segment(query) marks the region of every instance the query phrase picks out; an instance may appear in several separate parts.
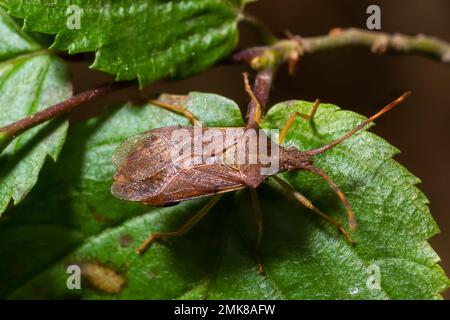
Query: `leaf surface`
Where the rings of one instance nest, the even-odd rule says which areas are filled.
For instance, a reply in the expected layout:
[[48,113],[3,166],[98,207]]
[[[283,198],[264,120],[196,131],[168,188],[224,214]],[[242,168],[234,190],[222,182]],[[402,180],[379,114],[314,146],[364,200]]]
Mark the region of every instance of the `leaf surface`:
[[[49,54],[23,32],[18,27],[12,19],[0,7],[0,127],[6,126],[68,98],[72,95],[72,88],[68,78],[68,73],[64,64],[60,59]],[[0,151],[0,216],[12,199],[16,205],[26,196],[36,183],[39,173],[47,155],[56,160],[64,142],[68,125],[67,121],[55,121],[37,126],[15,138],[10,144],[0,143],[3,147]]]
[[[33,194],[11,212],[10,219],[0,223],[0,296],[12,298],[38,298],[205,299],[437,299],[450,282],[438,264],[439,258],[426,241],[439,231],[428,210],[426,197],[415,187],[419,180],[392,159],[398,151],[380,138],[368,132],[360,133],[333,150],[317,157],[316,165],[326,170],[344,190],[358,217],[358,229],[353,235],[359,243],[354,249],[335,229],[307,210],[294,202],[270,180],[258,190],[265,223],[261,254],[266,270],[266,276],[258,274],[253,252],[255,234],[254,219],[248,190],[226,194],[204,219],[185,236],[155,244],[141,257],[133,251],[151,232],[176,230],[209,200],[197,199],[166,208],[154,208],[117,200],[110,193],[114,168],[111,158],[119,143],[131,136],[153,128],[177,124],[188,124],[187,120],[171,112],[150,105],[138,106],[128,104],[112,111],[107,117],[79,124],[69,138],[58,165],[49,165]],[[318,110],[313,127],[303,120],[296,121],[285,142],[304,149],[317,147],[338,137],[362,120],[362,116],[325,104]],[[230,100],[211,94],[193,93],[182,102],[208,126],[239,126],[243,125],[238,106]],[[345,212],[334,194],[322,180],[306,172],[281,176],[312,200],[319,208],[345,223]],[[276,105],[263,122],[264,128],[281,128],[291,111],[308,111],[312,103],[295,101]],[[79,265],[83,273],[82,290],[69,290],[66,285],[68,265]],[[109,288],[101,285],[102,281],[109,283]],[[93,278],[91,270],[99,270]]]

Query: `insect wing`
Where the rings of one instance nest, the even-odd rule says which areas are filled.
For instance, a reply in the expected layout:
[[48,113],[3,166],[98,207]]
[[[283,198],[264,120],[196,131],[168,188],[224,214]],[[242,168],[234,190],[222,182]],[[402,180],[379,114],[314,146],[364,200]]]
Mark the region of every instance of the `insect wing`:
[[114,178],[114,182],[111,190],[112,194],[121,199],[132,201],[142,201],[157,194],[163,187],[166,180],[170,179],[172,175],[176,173],[170,153],[171,145],[157,130],[138,135],[127,140],[119,146],[113,157],[113,161],[117,168]]
[[165,205],[181,201],[214,194],[238,190],[246,187],[242,180],[239,170],[223,164],[205,164],[191,167],[191,168],[179,170],[171,179],[167,181],[163,189],[154,197],[147,199],[144,203],[151,205]]
[[146,133],[140,134],[132,137],[126,140],[120,144],[112,156],[112,160],[116,168],[119,168],[130,153],[137,151],[141,147],[151,138],[151,134],[147,132]]
[[180,127],[179,126],[156,129],[129,139],[118,148],[114,156],[114,162],[118,168],[115,177],[115,181],[112,188],[112,193],[119,198],[126,200],[143,202],[150,205],[166,205],[185,200],[212,194],[240,189],[244,187],[239,168],[219,163],[197,163],[194,159],[195,152],[193,148],[189,155],[179,155],[175,157],[173,152],[175,145],[172,140],[172,134],[176,128],[186,130],[193,140],[193,127]]

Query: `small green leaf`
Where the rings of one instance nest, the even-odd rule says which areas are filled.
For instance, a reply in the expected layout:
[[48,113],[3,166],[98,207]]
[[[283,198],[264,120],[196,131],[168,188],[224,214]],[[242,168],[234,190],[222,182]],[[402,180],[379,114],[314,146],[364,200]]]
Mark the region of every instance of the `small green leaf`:
[[[18,28],[16,24],[6,14],[0,7],[0,127],[8,125],[70,97],[72,92],[65,66],[59,58],[50,55]],[[35,127],[16,138],[11,143],[11,138],[4,133],[0,133],[0,216],[13,198],[15,205],[23,199],[36,183],[38,175],[47,155],[56,160],[64,142],[68,125],[67,121],[57,121]]]
[[[38,187],[22,204],[9,212],[9,219],[0,224],[0,296],[9,298],[164,299],[435,299],[450,283],[437,263],[439,259],[426,241],[439,230],[428,211],[426,198],[414,185],[419,181],[391,158],[398,151],[383,140],[368,132],[359,134],[337,148],[318,157],[316,164],[327,171],[344,190],[355,210],[359,224],[354,236],[358,242],[357,248],[350,246],[336,230],[306,209],[294,203],[270,180],[258,190],[265,223],[261,255],[267,275],[260,275],[254,257],[254,219],[248,190],[226,194],[204,219],[185,236],[155,244],[141,257],[133,251],[151,232],[175,230],[194,214],[208,199],[197,199],[166,208],[154,208],[118,200],[109,193],[115,168],[110,160],[118,144],[128,137],[153,128],[177,124],[188,124],[187,120],[176,114],[150,105],[138,106],[128,104],[120,109],[114,109],[106,118],[92,120],[75,128],[58,163],[47,166]],[[321,145],[337,137],[362,120],[361,116],[330,105],[321,105],[312,127],[305,120],[298,120],[285,142],[306,150]],[[215,95],[195,93],[181,101],[208,126],[242,126],[243,122],[237,104]],[[340,220],[345,221],[345,213],[335,195],[322,180],[303,172],[284,176],[293,185],[311,198],[318,207]],[[303,102],[292,102],[274,106],[264,121],[264,128],[280,128],[291,111],[308,111],[312,104]],[[97,266],[101,271],[94,280],[88,276],[83,277],[81,290],[68,290],[66,268],[71,264]],[[120,289],[113,294],[97,284],[103,279]],[[378,271],[381,283],[379,288],[372,282]]]
[[68,1],[64,0],[55,0],[45,4],[40,0],[21,1],[17,0],[2,0],[0,2],[8,8],[11,15],[25,19],[25,30],[57,34],[53,49],[66,50],[72,54],[83,52],[97,52],[92,68],[116,75],[117,80],[129,80],[138,78],[142,85],[164,77],[181,77],[203,70],[228,54],[236,46],[238,37],[237,24],[243,3],[236,0],[186,0],[156,1],[115,0],[108,3],[83,0]]

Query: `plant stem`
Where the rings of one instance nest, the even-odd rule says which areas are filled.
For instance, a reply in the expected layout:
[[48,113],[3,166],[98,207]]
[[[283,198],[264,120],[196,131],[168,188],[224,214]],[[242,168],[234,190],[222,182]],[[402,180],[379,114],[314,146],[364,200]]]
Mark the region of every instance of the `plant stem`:
[[29,116],[9,125],[0,128],[0,151],[5,146],[13,139],[25,131],[47,121],[64,115],[72,111],[75,107],[92,100],[96,99],[116,90],[121,89],[130,85],[130,83],[114,83],[112,84],[108,84],[82,92],[69,99]]
[[333,29],[328,35],[309,38],[297,38],[304,49],[304,54],[318,52],[337,48],[358,46],[369,47],[372,52],[382,54],[387,52],[414,53],[424,54],[435,58],[444,63],[450,63],[450,44],[437,38],[423,35],[411,36],[398,33],[394,34],[379,32],[368,31],[359,29],[352,28],[350,29]]
[[[363,46],[368,47],[375,53],[384,53],[388,51],[425,54],[440,60],[444,63],[450,63],[450,45],[444,41],[436,38],[422,35],[415,36],[411,36],[396,34],[391,35],[383,32],[374,32],[351,28],[346,30],[340,29],[333,29],[328,35],[308,38],[302,38],[298,36],[290,36],[290,39],[276,41],[272,45],[255,47],[249,48],[236,53],[230,58],[234,62],[249,64],[254,69],[259,71],[256,77],[253,89],[255,95],[263,108],[262,113],[264,113],[264,107],[266,106],[274,75],[279,66],[284,63],[289,63],[289,72],[293,73],[297,62],[303,55],[329,50],[346,47]],[[248,107],[247,117],[248,121],[248,127],[256,128],[259,125],[254,121],[255,117],[256,107],[255,101],[251,101]]]
[[380,32],[375,32],[351,28],[352,29],[334,29],[327,35],[315,37],[305,38],[298,36],[293,36],[287,40],[281,40],[270,46],[266,46],[249,48],[237,53],[232,58],[232,62],[249,63],[255,70],[262,70],[291,60],[309,54],[341,48],[354,47],[369,47],[373,53],[382,54],[387,52],[410,53],[416,53],[423,54],[436,59],[444,63],[450,63],[450,44],[437,38],[423,35],[411,36],[400,34],[391,34]]
[[[267,104],[269,98],[269,94],[272,87],[273,79],[275,71],[273,68],[269,68],[258,72],[256,76],[253,88],[253,91],[261,106],[262,110],[262,117],[264,114],[264,110]],[[260,126],[254,121],[256,110],[256,103],[252,100],[249,104],[247,114],[247,128],[257,128]]]

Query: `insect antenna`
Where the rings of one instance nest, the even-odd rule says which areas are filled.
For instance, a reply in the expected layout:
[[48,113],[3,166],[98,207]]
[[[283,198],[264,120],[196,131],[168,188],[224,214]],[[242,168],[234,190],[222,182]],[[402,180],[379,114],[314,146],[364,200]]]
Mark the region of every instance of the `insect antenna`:
[[[323,153],[333,148],[364,128],[369,124],[393,108],[397,105],[405,100],[412,93],[408,91],[394,101],[389,104],[377,113],[372,116],[350,131],[340,138],[332,142],[317,149],[306,151],[304,154],[311,156]],[[330,186],[333,189],[340,199],[347,211],[348,220],[349,228],[353,231],[356,227],[356,218],[350,205],[346,197],[342,191],[337,185],[324,171],[319,168],[315,167],[311,165],[306,165],[304,169],[322,177]]]
[[372,116],[353,129],[340,138],[332,142],[317,149],[307,151],[304,153],[311,156],[320,154],[329,150],[333,148],[347,139],[359,131],[363,129],[372,122],[393,108],[397,105],[402,102],[411,95],[411,91],[408,91],[394,101],[389,104],[377,113]]

